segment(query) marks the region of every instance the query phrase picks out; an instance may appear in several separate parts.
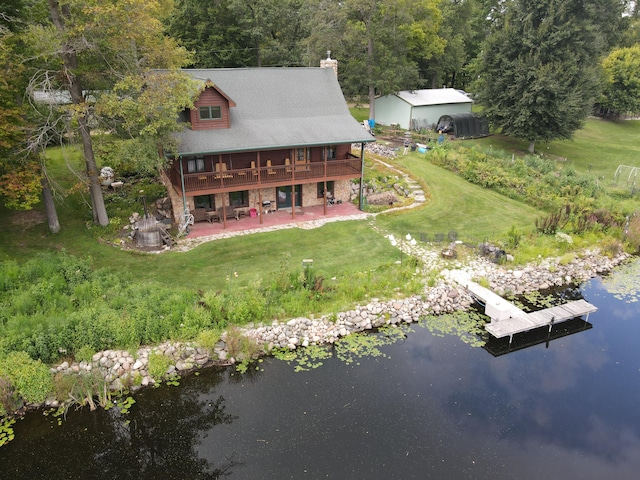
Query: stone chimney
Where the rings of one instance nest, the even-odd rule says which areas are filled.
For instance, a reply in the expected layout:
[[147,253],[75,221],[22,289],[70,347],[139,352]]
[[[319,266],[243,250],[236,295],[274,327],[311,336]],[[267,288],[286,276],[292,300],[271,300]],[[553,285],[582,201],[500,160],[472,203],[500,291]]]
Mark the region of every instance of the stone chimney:
[[331,52],[329,49],[327,52],[327,58],[320,61],[320,67],[325,68],[331,68],[333,69],[336,76],[337,78],[338,72],[338,61],[330,57]]

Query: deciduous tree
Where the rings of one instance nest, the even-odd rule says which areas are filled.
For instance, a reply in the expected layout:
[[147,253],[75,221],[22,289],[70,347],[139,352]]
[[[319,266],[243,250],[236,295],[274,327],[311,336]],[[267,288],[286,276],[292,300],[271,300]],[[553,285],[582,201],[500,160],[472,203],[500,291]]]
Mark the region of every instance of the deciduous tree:
[[431,88],[438,88],[445,85],[455,88],[465,88],[466,79],[458,79],[465,67],[478,53],[480,43],[485,40],[482,29],[474,29],[474,21],[480,10],[476,0],[442,0],[439,5],[442,15],[442,25],[438,34],[446,43],[443,51],[435,54],[430,59],[424,58],[418,61],[421,75],[428,83]]
[[610,108],[619,115],[630,113],[640,113],[640,44],[634,47],[618,49],[613,51],[609,55],[603,62],[603,66],[605,73],[605,84],[603,92],[603,99],[600,103],[604,106]]
[[94,103],[101,93],[111,89],[117,81],[136,75],[143,75],[151,68],[170,68],[181,66],[187,57],[184,49],[178,47],[174,41],[164,35],[161,20],[169,12],[172,2],[163,0],[47,0],[50,22],[32,26],[29,39],[34,51],[32,83],[33,88],[44,88],[52,94],[61,90],[67,91],[71,102],[66,108],[82,144],[95,222],[100,225],[108,225],[108,218],[102,195],[98,169],[93,151],[91,128],[98,124],[95,115]]
[[375,118],[374,101],[376,95],[390,93],[398,90],[415,88],[419,85],[418,62],[429,58],[444,49],[444,42],[437,34],[442,19],[435,0],[400,0],[392,2],[381,0],[348,0],[344,1],[320,1],[316,10],[313,44],[316,49],[324,42],[324,50],[331,49],[340,61],[339,74],[345,94],[352,96],[367,96],[370,107],[369,118]]

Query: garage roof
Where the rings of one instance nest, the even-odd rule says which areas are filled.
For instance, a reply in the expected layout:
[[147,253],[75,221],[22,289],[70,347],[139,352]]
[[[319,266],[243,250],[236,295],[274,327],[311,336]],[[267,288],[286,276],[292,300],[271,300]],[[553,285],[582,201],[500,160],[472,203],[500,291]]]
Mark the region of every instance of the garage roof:
[[419,106],[466,103],[473,103],[472,99],[452,88],[444,88],[442,89],[427,89],[407,91],[401,91],[396,94],[397,96],[408,103],[413,106]]

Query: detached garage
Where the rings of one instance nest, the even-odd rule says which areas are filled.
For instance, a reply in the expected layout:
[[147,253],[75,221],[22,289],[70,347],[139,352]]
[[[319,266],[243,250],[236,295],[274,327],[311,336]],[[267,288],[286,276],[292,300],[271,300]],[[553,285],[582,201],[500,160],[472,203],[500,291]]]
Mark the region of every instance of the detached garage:
[[434,129],[441,116],[462,113],[470,113],[473,102],[468,96],[452,88],[428,89],[409,91],[404,91],[375,98],[375,121],[380,124],[387,125],[398,124],[401,128],[414,130],[425,129]]

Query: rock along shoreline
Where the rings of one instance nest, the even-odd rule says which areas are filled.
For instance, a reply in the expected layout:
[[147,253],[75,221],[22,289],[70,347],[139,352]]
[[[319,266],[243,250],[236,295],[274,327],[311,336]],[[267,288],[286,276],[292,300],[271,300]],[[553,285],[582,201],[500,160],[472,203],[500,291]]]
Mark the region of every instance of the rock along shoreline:
[[[545,259],[516,268],[492,263],[481,257],[465,262],[444,262],[439,253],[427,246],[406,246],[402,247],[406,254],[422,258],[422,272],[415,273],[423,276],[437,268],[441,273],[433,287],[425,286],[422,294],[386,301],[371,299],[368,303],[334,315],[317,318],[298,317],[285,321],[274,321],[270,324],[250,325],[239,329],[241,333],[263,347],[262,354],[269,354],[274,348],[295,349],[314,344],[330,344],[350,334],[374,329],[381,326],[416,322],[426,315],[437,315],[467,310],[474,302],[473,298],[450,278],[449,273],[452,269],[464,271],[473,278],[482,278],[489,288],[500,295],[511,294],[519,295],[551,288],[581,283],[611,270],[629,259],[631,255],[622,253],[612,258],[603,255],[597,250],[586,250],[577,254],[572,262],[563,262],[558,258]],[[226,341],[228,337],[224,334],[213,350],[192,343],[178,342],[166,342],[160,345],[141,347],[134,354],[124,350],[108,350],[96,353],[90,362],[63,363],[50,369],[55,374],[82,374],[88,372],[98,372],[105,380],[112,391],[132,391],[155,384],[156,380],[148,373],[149,357],[155,353],[168,357],[170,363],[165,376],[180,375],[208,366],[228,366],[244,359],[231,357]],[[55,408],[60,406],[58,400],[49,400],[40,406]]]

